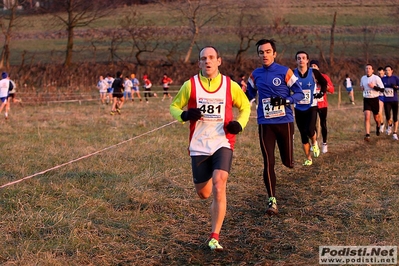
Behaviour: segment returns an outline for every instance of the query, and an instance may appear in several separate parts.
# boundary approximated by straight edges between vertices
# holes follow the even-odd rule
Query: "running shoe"
[[[119,109],[120,108],[116,109],[117,113],[120,115],[121,114],[121,110]]]
[[[111,110],[110,115],[115,115],[115,113],[116,112],[112,111]]]
[[[222,251],[223,249],[223,248],[215,238],[211,238],[208,243],[209,248],[213,251]]]
[[[312,164],[312,160],[307,159],[306,161],[305,159],[305,163],[304,161],[303,166],[311,166]]]
[[[393,133],[393,140],[398,140],[398,138],[397,133]]]
[[[382,127],[383,129],[383,125],[380,126],[376,125],[376,135],[379,136],[380,136],[381,130]],[[383,130],[382,131],[383,133]]]
[[[392,126],[390,125],[389,124],[386,130],[386,134],[389,135],[392,133]]]
[[[317,144],[316,142],[316,144],[312,146],[312,149],[314,157],[317,157],[315,158],[319,157],[320,153],[320,150]]]
[[[327,143],[323,143],[322,146],[322,153],[327,153],[328,152],[328,148]]]
[[[277,215],[278,213],[278,211],[276,199],[275,197],[269,197],[268,208],[266,211],[267,214],[271,216],[272,215]]]
[[[370,134],[366,134],[364,138],[365,141],[369,142],[370,140]]]

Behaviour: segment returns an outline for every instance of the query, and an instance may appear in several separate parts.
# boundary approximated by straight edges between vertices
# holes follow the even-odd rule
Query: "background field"
[[[258,143],[256,120],[253,116],[243,134],[239,135],[232,168],[228,183],[228,210],[221,236],[221,243],[227,248],[225,253],[211,253],[205,244],[210,228],[209,212],[210,200],[199,200],[192,185],[190,161],[187,151],[188,126],[174,122],[168,111],[169,102],[153,97],[149,104],[128,102],[120,116],[109,116],[109,106],[103,107],[96,102],[66,103],[43,105],[12,105],[9,121],[0,120],[2,151],[0,158],[0,185],[29,176],[81,157],[103,150],[99,153],[29,179],[0,189],[0,265],[317,265],[319,245],[395,245],[399,242],[398,153],[398,143],[385,135],[377,137],[372,133],[371,143],[364,143],[361,104],[353,106],[343,102],[338,110],[337,94],[329,95],[329,152],[314,160],[314,166],[305,168],[301,165],[304,158],[297,131],[295,137],[295,169],[286,169],[278,160],[276,168],[278,177],[277,196],[280,206],[280,215],[270,218],[265,214],[267,197],[262,178],[262,158]]]
[[[255,27],[261,27],[255,40],[262,38],[276,38],[278,45],[278,62],[293,67],[295,63],[293,58],[297,50],[306,50],[313,59],[320,59],[322,70],[330,75],[335,83],[340,83],[347,72],[357,79],[363,74],[363,67],[366,62],[371,62],[376,67],[391,64],[395,70],[399,68],[398,51],[399,37],[398,0],[390,0],[379,2],[368,0],[349,1],[345,0],[324,1],[283,0],[276,4],[272,1],[247,0],[249,1],[217,1],[224,15],[219,19],[202,27],[196,41],[189,63],[182,63],[188,49],[190,38],[188,21],[167,5],[154,4],[122,7],[116,10],[110,10],[109,15],[96,21],[88,26],[75,29],[73,65],[68,68],[62,66],[65,59],[66,42],[67,31],[53,15],[42,15],[22,16],[14,29],[10,49],[11,66],[8,70],[17,82],[21,90],[26,90],[22,85],[27,84],[27,89],[33,90],[56,83],[61,86],[74,90],[78,87],[88,88],[95,85],[99,74],[114,73],[120,69],[125,74],[135,73],[140,77],[145,73],[158,82],[165,71],[173,77],[177,84],[181,84],[194,72],[199,47],[210,44],[219,48],[223,57],[223,72],[237,76],[243,73],[250,73],[258,64],[253,42],[248,50],[243,53],[243,62],[239,64],[234,60],[241,40],[235,32],[239,29],[239,18],[244,15],[246,19],[241,29],[244,33]],[[142,64],[138,63],[134,55],[137,50],[133,46],[131,37],[121,23],[128,18],[136,18],[131,28],[139,28],[146,32],[150,29],[156,27],[157,31],[147,36],[143,35],[138,38],[151,47],[157,42],[161,43],[155,51],[142,53]],[[330,64],[330,31],[335,11],[337,15],[334,42],[334,65]],[[272,30],[275,21],[284,33],[279,35]],[[207,16],[211,10],[204,8],[198,17]],[[5,37],[1,34],[0,41]]]
[[[220,239],[227,252],[219,254],[211,253],[205,244],[210,228],[209,210],[210,200],[199,200],[192,185],[190,161],[187,151],[188,126],[173,122],[168,109],[169,102],[153,97],[149,104],[127,103],[121,116],[109,116],[110,107],[99,106],[95,86],[98,75],[123,70],[124,74],[137,73],[139,77],[146,71],[154,81],[154,90],[160,90],[158,80],[166,70],[175,81],[173,90],[197,71],[195,50],[190,64],[181,63],[188,41],[182,40],[178,56],[171,66],[164,66],[164,49],[144,57],[153,60],[140,67],[129,54],[129,42],[121,44],[118,54],[121,59],[114,63],[109,61],[110,39],[104,39],[99,44],[95,59],[88,40],[111,30],[120,31],[117,19],[112,15],[94,23],[91,28],[78,29],[75,41],[74,67],[66,70],[62,66],[66,41],[64,31],[51,16],[24,17],[15,32],[11,46],[12,67],[9,71],[18,84],[18,96],[23,102],[12,106],[9,121],[1,120],[0,186],[30,176],[34,176],[17,184],[0,188],[0,265],[283,265],[318,265],[318,249],[320,245],[397,245],[399,238],[398,194],[399,182],[398,143],[385,134],[377,138],[373,131],[371,143],[365,143],[360,91],[356,94],[357,106],[348,105],[344,94],[338,107],[338,94],[329,95],[329,152],[314,160],[314,165],[308,169],[301,166],[304,158],[297,129],[295,141],[295,169],[287,169],[277,160],[279,216],[270,218],[265,214],[267,197],[262,178],[263,164],[258,142],[255,110],[246,130],[238,138],[231,174],[228,183],[228,211]],[[263,1],[258,7],[264,25],[269,25],[273,16],[281,15],[295,27],[308,30],[311,40],[321,42],[324,53],[328,52],[329,34],[333,13],[337,11],[336,55],[339,60],[334,68],[322,63],[323,70],[331,76],[337,88],[347,72],[357,81],[363,74],[365,29],[371,29],[375,37],[370,48],[370,60],[377,66],[389,63],[398,70],[399,21],[397,17],[399,1],[343,0],[284,0],[280,1]],[[222,73],[238,75],[243,71],[248,73],[260,64],[254,59],[253,47],[247,52],[245,64],[236,67],[233,61],[238,41],[227,24],[237,20],[239,9],[230,1],[217,1],[233,12],[226,19],[204,29],[195,49],[205,44],[218,45],[223,55]],[[169,18],[173,15],[158,5],[145,5],[140,10],[145,18],[157,18],[153,21],[169,30],[181,24]],[[293,67],[293,54],[299,49],[306,49],[316,59],[319,55],[314,43],[307,46],[297,43],[290,44],[279,62]],[[119,16],[130,14],[134,6],[118,10]],[[44,171],[65,163],[66,165],[50,171]],[[21,61],[25,50],[25,62]]]
[[[326,1],[322,0],[308,1],[281,0],[278,5],[270,1],[247,0],[244,7],[250,11],[243,11],[243,15],[257,21],[258,26],[265,26],[264,36],[256,38],[267,37],[273,37],[280,41],[278,35],[270,36],[270,31],[267,27],[271,25],[276,17],[284,18],[292,27],[306,29],[305,33],[313,43],[302,43],[299,35],[298,40],[291,43],[284,54],[284,58],[292,58],[298,49],[306,48],[311,56],[318,56],[319,51],[315,47],[316,42],[322,45],[323,53],[328,53],[330,40],[330,30],[333,20],[334,12],[337,12],[337,21],[335,37],[336,49],[335,53],[337,57],[355,58],[364,57],[364,49],[362,45],[366,37],[369,39],[371,51],[378,50],[378,56],[384,58],[388,56],[398,59],[394,52],[398,49],[399,37],[399,20],[396,16],[399,0],[389,0],[379,3],[370,0],[354,1]],[[159,26],[160,30],[158,40],[165,40],[170,39],[171,43],[178,41],[180,50],[176,52],[175,60],[182,59],[188,47],[189,41],[189,36],[178,38],[174,35],[182,35],[181,28],[188,27],[188,22],[176,11],[166,5],[153,4],[138,6],[128,6],[110,11],[109,15],[94,22],[86,27],[76,28],[75,50],[74,62],[106,62],[110,56],[109,50],[113,36],[119,34],[126,37],[115,41],[121,42],[116,53],[119,59],[132,62],[136,60],[131,56],[132,46],[131,41],[121,22],[127,18],[141,17],[138,23],[140,28],[143,24],[150,27]],[[35,62],[55,63],[63,60],[66,46],[66,31],[53,15],[23,16],[15,30],[14,40],[11,46],[12,60],[16,65],[20,64],[22,52],[26,52],[25,58],[34,57]],[[223,17],[202,28],[194,50],[211,43],[219,48],[226,59],[233,59],[238,49],[239,37],[232,32],[232,28],[238,27],[238,21],[243,3],[223,0],[218,2],[224,13]],[[146,60],[164,59],[167,47],[163,45],[153,52],[142,54]],[[249,58],[253,58],[255,54],[252,49],[244,54]],[[194,62],[197,58],[195,50],[191,58]],[[243,26],[252,27],[256,25],[246,22]],[[200,11],[199,15],[206,15],[205,11]],[[153,42],[157,40],[146,37]],[[94,52],[93,43],[96,47]]]

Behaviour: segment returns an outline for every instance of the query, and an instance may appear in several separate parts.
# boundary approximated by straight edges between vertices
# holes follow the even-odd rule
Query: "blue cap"
[[[8,76],[7,72],[2,72],[1,76],[2,74],[2,79],[4,79],[8,77]]]

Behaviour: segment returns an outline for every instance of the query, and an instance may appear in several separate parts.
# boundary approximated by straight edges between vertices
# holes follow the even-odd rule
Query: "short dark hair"
[[[121,76],[121,72],[119,71],[116,72],[116,77],[119,78]]]
[[[386,68],[389,68],[387,67],[391,68],[392,71],[393,69],[391,65],[387,65],[383,68],[386,70]]]
[[[377,71],[379,71],[383,70],[384,72],[384,68],[382,67],[378,67]]]
[[[307,59],[309,59],[309,56],[307,52],[300,50],[302,51],[298,51],[295,56],[295,60],[297,60],[298,53],[299,54],[306,54]]]
[[[215,50],[217,55],[217,58],[220,58],[220,54],[218,50],[218,49],[213,46],[209,45],[210,46],[204,46],[204,47],[200,49],[199,54],[199,60],[201,57],[200,55],[203,50],[207,48],[211,48]]]
[[[276,51],[276,43],[275,45],[276,41],[273,39],[263,39],[259,40],[256,44],[256,48],[258,53],[259,46],[269,43],[271,46],[274,54]]]

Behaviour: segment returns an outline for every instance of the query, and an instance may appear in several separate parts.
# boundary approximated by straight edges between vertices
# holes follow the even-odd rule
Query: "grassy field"
[[[307,27],[306,33],[310,40],[317,38],[324,48],[324,53],[328,54],[330,31],[334,13],[337,12],[337,23],[335,39],[336,46],[335,51],[336,57],[343,54],[347,58],[364,58],[362,42],[364,42],[363,31],[365,27],[377,29],[375,33],[368,33],[369,36],[375,34],[375,38],[370,43],[372,52],[378,50],[380,56],[391,57],[396,54],[398,39],[398,29],[397,25],[399,21],[396,17],[398,0],[388,1],[383,4],[377,4],[373,1],[366,0],[360,1],[331,1],[319,0],[310,2],[302,0],[296,1],[290,0],[280,1],[279,6],[270,2],[261,2],[256,0],[246,1],[248,7],[259,6],[256,11],[248,11],[245,15],[251,17],[251,20],[257,21],[256,25],[271,26],[273,18],[280,16],[286,19],[292,27]],[[128,35],[120,25],[120,21],[126,16],[131,17],[135,10],[142,18],[140,22],[150,26],[157,25],[166,30],[172,27],[188,27],[187,22],[183,20],[177,11],[158,4],[152,4],[143,6],[127,6],[114,11],[110,11],[110,15],[95,21],[89,27],[77,28],[75,32],[74,61],[79,62],[90,60],[103,62],[109,59],[109,51],[111,40],[111,30],[127,34],[115,53],[124,60],[135,61],[130,55],[132,46]],[[14,31],[13,41],[10,46],[12,64],[19,65],[24,50],[28,61],[52,63],[63,61],[66,47],[66,33],[64,28],[57,19],[50,15],[21,17]],[[240,7],[230,1],[219,1],[226,15],[211,25],[207,25],[201,29],[197,43],[199,47],[210,43],[218,47],[226,58],[234,58],[239,46],[239,37],[226,30],[226,27],[237,27]],[[305,44],[298,41],[290,44],[286,56],[290,58],[295,51],[305,48],[313,55],[317,56],[319,52],[315,47],[315,43]],[[175,29],[174,42],[180,42],[178,58],[183,58],[188,46],[189,38],[183,38],[179,29]],[[163,44],[153,53],[143,53],[143,59],[165,59],[166,51],[161,49],[167,45]],[[265,35],[256,38],[273,37],[280,41],[278,36],[274,36],[268,28]],[[162,36],[156,41],[168,41],[168,37]],[[94,49],[91,43],[94,39],[96,47],[95,49],[96,57],[94,60]],[[104,32],[104,37],[97,36],[100,32]],[[150,39],[148,43],[154,43],[156,39]],[[196,59],[197,54],[193,53],[192,60]],[[116,20],[114,13],[120,14]],[[319,32],[319,36],[315,37],[315,32]],[[90,34],[84,34],[89,30]],[[250,53],[245,55],[251,57]]]
[[[363,141],[363,119],[359,92],[355,107],[343,102],[338,109],[337,94],[330,95],[329,122],[329,152],[315,159],[312,167],[301,167],[304,158],[297,129],[295,137],[295,169],[287,169],[277,160],[277,197],[280,207],[280,215],[271,218],[265,214],[267,197],[262,178],[263,163],[258,143],[256,119],[252,117],[245,131],[238,137],[231,174],[228,183],[228,211],[221,235],[221,242],[227,249],[222,253],[211,253],[205,244],[210,230],[209,208],[210,200],[199,200],[192,185],[190,161],[187,151],[188,126],[175,123],[168,111],[169,101],[163,101],[159,98],[151,98],[150,104],[127,102],[121,116],[109,116],[110,107],[91,102],[12,106],[9,121],[0,120],[2,146],[0,176],[0,192],[0,265],[11,265],[317,265],[319,245],[395,245],[399,244],[398,152],[399,144],[384,134],[377,138],[373,132],[370,144]],[[29,176],[33,176],[12,186],[6,184]]]

